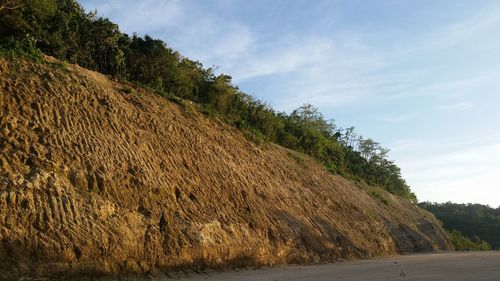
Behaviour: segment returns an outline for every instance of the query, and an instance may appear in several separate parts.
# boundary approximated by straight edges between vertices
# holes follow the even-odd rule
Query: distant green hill
[[[496,250],[500,249],[500,208],[495,209],[485,205],[477,204],[458,204],[449,202],[441,204],[437,203],[424,202],[419,204],[419,206],[433,213],[437,218],[443,222],[445,228],[449,230],[457,230],[473,240],[478,240],[477,237],[486,241]]]

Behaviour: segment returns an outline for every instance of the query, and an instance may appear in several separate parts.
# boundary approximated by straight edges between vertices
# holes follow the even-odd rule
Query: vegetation
[[[483,238],[493,249],[500,250],[500,208],[495,209],[481,204],[458,204],[449,202],[441,204],[437,203],[424,202],[419,204],[419,206],[433,213],[437,218],[443,222],[444,229],[453,230],[457,230],[474,242],[480,242]],[[458,235],[456,235],[458,241],[463,241]]]
[[[448,236],[453,244],[456,251],[469,251],[473,250],[478,251],[486,251],[491,250],[491,246],[486,242],[482,240],[477,236],[473,236],[472,238],[468,238],[458,231],[456,230],[447,231]]]
[[[372,191],[371,194],[374,198],[376,198],[381,201],[384,205],[389,205],[389,202],[383,195],[376,191]]]
[[[288,148],[308,154],[323,164],[331,173],[340,174],[373,185],[378,185],[390,192],[416,202],[416,198],[401,175],[400,170],[394,162],[387,159],[387,150],[371,139],[365,139],[356,135],[353,127],[345,129],[339,128],[330,120],[326,120],[314,105],[306,104],[289,114],[277,112],[269,106],[240,91],[231,81],[231,76],[223,74],[217,76],[211,68],[204,68],[202,64],[184,57],[170,48],[163,41],[146,36],[128,35],[120,32],[118,26],[105,18],[97,17],[96,12],[86,13],[75,0],[0,0],[0,46],[5,49],[11,48],[12,41],[30,49],[37,49],[44,53],[65,61],[149,87],[162,95],[174,100],[185,99],[198,103],[207,115],[216,115],[239,128],[248,136],[258,142],[263,140],[277,143]]]

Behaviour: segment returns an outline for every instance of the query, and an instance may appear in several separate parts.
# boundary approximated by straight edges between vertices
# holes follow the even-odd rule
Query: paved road
[[[358,281],[365,280],[369,281],[412,280],[460,281],[464,280],[479,281],[483,280],[500,281],[500,252],[446,252],[448,253],[414,254],[382,259],[307,266],[291,266],[279,268],[271,268],[256,270],[244,270],[237,272],[232,271],[228,272],[194,275],[179,280],[192,281],[296,281],[311,281],[354,280]],[[405,276],[400,276],[401,266]]]

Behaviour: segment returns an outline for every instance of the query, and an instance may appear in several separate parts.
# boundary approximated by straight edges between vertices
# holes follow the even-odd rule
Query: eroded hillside
[[[442,250],[451,249],[450,242],[433,216],[408,202],[381,190],[375,190],[386,202],[339,176],[333,176],[308,157],[272,144],[257,145],[246,140],[238,130],[198,112],[195,105],[177,105],[157,95],[110,80],[106,76],[71,65],[64,65],[53,60],[43,64],[0,59],[0,258],[0,278],[16,278],[27,275],[45,276],[54,274],[152,272],[172,269],[318,262],[396,254],[400,252]]]

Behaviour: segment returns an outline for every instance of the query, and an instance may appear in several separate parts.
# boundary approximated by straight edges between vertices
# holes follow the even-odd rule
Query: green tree
[[[469,237],[474,241],[474,236],[479,237],[491,245],[493,249],[500,249],[500,208],[495,209],[485,205],[477,204],[458,204],[449,202],[445,203],[441,203],[421,202],[419,206],[433,213],[437,218],[443,222],[443,227],[450,230],[454,229]]]

